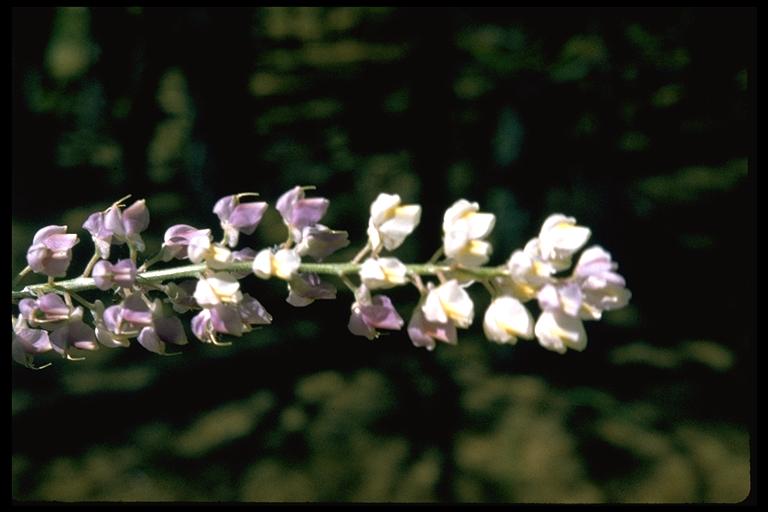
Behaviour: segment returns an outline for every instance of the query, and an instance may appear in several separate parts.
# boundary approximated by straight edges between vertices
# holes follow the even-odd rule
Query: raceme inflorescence
[[[397,194],[380,193],[370,206],[366,244],[350,261],[330,263],[323,260],[350,244],[347,231],[335,230],[320,223],[331,203],[326,198],[306,196],[314,187],[295,187],[283,194],[275,205],[287,229],[286,242],[257,251],[247,247],[235,251],[241,234],[253,234],[269,205],[254,199],[257,193],[243,193],[222,197],[213,208],[224,235],[216,242],[211,230],[180,224],[167,229],[159,252],[139,265],[138,256],[146,250],[141,234],[149,227],[149,211],[144,199],[125,206],[126,197],[89,216],[83,225],[94,243],[94,254],[80,277],[63,281],[72,260],[72,249],[81,240],[65,226],[50,225],[37,231],[27,252],[27,265],[17,280],[32,272],[48,276],[47,283],[30,285],[12,293],[12,301],[18,304],[18,314],[12,315],[14,361],[35,370],[34,356],[53,350],[67,360],[81,360],[82,351],[129,346],[134,339],[147,350],[167,356],[169,345],[185,345],[189,339],[180,315],[194,313],[188,325],[193,336],[205,344],[226,345],[225,339],[271,323],[272,317],[257,299],[241,291],[240,280],[251,274],[263,279],[276,278],[287,282],[287,303],[304,308],[316,300],[336,299],[338,289],[320,276],[335,276],[353,293],[348,329],[354,334],[375,340],[382,330],[406,330],[413,345],[433,350],[439,342],[457,344],[457,329],[468,329],[475,318],[475,304],[466,289],[480,282],[492,297],[483,317],[483,331],[491,342],[515,344],[519,338],[537,340],[543,348],[563,354],[570,348],[581,352],[588,344],[583,320],[599,320],[604,311],[625,307],[631,295],[610,254],[598,246],[584,248],[592,232],[571,217],[554,213],[545,220],[536,238],[511,254],[502,266],[486,266],[493,250],[488,238],[497,220],[493,214],[481,211],[478,203],[460,199],[444,211],[442,245],[427,263],[406,264],[391,255],[420,224],[421,206],[403,203]],[[415,286],[420,296],[407,324],[383,289],[409,285]],[[78,292],[96,289],[113,292],[107,298],[90,301]],[[128,258],[110,260],[113,245],[128,247]],[[183,266],[149,270],[154,264],[187,261]],[[526,303],[534,300],[540,312],[536,321]]]

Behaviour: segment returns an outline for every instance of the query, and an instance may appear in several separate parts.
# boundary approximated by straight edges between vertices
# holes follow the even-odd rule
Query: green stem
[[[478,267],[454,268],[445,265],[427,264],[410,264],[405,266],[409,272],[419,275],[435,275],[449,273],[453,276],[470,279],[479,280],[505,275],[507,271],[504,266],[498,267]],[[96,289],[93,278],[78,277],[73,279],[27,286],[20,290],[12,290],[12,301],[15,302],[23,298],[34,298],[42,294],[64,290],[73,292]],[[171,280],[186,278],[196,278],[206,270],[206,264],[197,264],[145,272],[137,274],[137,280],[160,283]],[[362,265],[355,263],[302,263],[298,272],[310,272],[314,273],[341,276],[358,273]],[[252,266],[250,261],[230,263],[217,271],[250,271]]]

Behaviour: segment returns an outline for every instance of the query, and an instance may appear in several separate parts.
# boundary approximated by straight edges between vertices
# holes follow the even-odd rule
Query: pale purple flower
[[[190,241],[196,237],[210,235],[210,229],[205,229],[201,230],[189,225],[180,224],[172,226],[166,230],[164,237],[164,241],[161,248],[161,257],[163,261],[169,261],[173,259],[188,259],[188,248]]]
[[[86,229],[91,235],[92,239],[101,258],[104,259],[109,259],[113,233],[105,226],[104,219],[104,212],[95,212],[88,217],[82,227]]]
[[[131,288],[134,284],[136,279],[137,271],[135,263],[129,259],[123,259],[113,264],[105,260],[101,260],[94,265],[92,275],[96,287],[102,290],[107,290],[116,285],[122,288]]]
[[[239,195],[230,195],[222,198],[217,201],[214,207],[213,211],[219,218],[227,243],[230,247],[234,247],[238,244],[239,233],[252,234],[260,222],[268,206],[266,202],[239,203]]]
[[[53,349],[63,357],[71,359],[70,350],[74,348],[82,350],[94,350],[98,349],[97,340],[95,334],[94,329],[87,325],[80,318],[72,318],[59,327],[50,334],[50,339]]]
[[[122,344],[129,339],[137,336],[143,328],[153,325],[153,314],[149,307],[138,293],[134,293],[126,298],[121,304],[108,307],[103,314],[103,321],[106,331],[112,335],[116,340],[122,340]]]
[[[61,324],[60,322],[68,320],[75,312],[60,296],[54,293],[48,293],[37,299],[22,299],[19,303],[19,310],[22,318],[26,321],[33,327],[41,326],[51,328]]]
[[[301,187],[296,186],[283,194],[277,201],[276,208],[280,213],[284,222],[288,227],[295,242],[301,241],[302,231],[305,227],[315,226],[325,214],[329,205],[328,199],[324,198],[305,198],[305,189]]]
[[[582,296],[582,303],[581,314],[582,318],[600,320],[603,311],[618,309],[626,306],[631,298],[631,292],[625,288],[625,279],[615,271],[618,266],[611,258],[610,254],[597,245],[585,250],[580,257],[573,272],[573,279],[579,283]]]
[[[444,322],[431,322],[426,319],[422,310],[423,301],[422,299],[414,310],[410,321],[407,328],[408,334],[415,347],[423,347],[430,351],[434,350],[436,346],[436,341],[441,341],[450,344],[457,344],[457,332],[456,327],[452,321],[448,320]]]
[[[128,336],[116,334],[114,331],[116,323],[116,314],[119,310],[119,306],[114,306],[114,309],[110,313],[110,325],[113,330],[111,331],[105,320],[105,307],[101,300],[95,300],[93,308],[90,313],[94,323],[94,328],[97,341],[108,348],[125,347],[129,346]]]
[[[349,245],[348,234],[346,231],[341,231],[333,230],[321,224],[304,227],[301,233],[301,239],[296,248],[299,255],[303,256],[307,255],[313,258],[317,261],[321,261],[338,250]]]
[[[50,341],[48,332],[41,329],[34,329],[30,328],[22,317],[18,317],[14,322],[12,346],[12,355],[14,360],[18,363],[29,368],[36,369],[33,360],[34,355],[50,351],[53,347]]]
[[[245,332],[252,330],[252,325],[265,325],[271,323],[272,317],[254,297],[244,294],[242,301],[238,304],[219,304],[203,310],[191,319],[192,332],[201,342],[218,344],[216,333],[240,336]]]
[[[348,327],[353,334],[367,337],[369,339],[376,339],[379,335],[377,329],[400,330],[405,323],[394,307],[390,299],[384,295],[376,295],[371,297],[365,286],[361,286],[357,294],[357,300],[351,307],[352,311],[349,322]]]
[[[79,241],[77,234],[66,234],[67,227],[52,225],[41,229],[34,235],[33,242],[27,252],[27,263],[34,272],[54,277],[64,276],[72,258],[72,249]]]
[[[177,317],[164,315],[161,301],[157,299],[151,305],[147,304],[140,294],[136,293],[127,297],[121,304],[112,306],[103,311],[103,306],[100,301],[96,301],[96,309],[94,316],[96,327],[96,335],[99,342],[108,347],[128,346],[130,338],[137,338],[138,342],[146,349],[159,354],[166,354],[166,343],[183,345],[188,342],[181,322]]]
[[[153,325],[144,327],[138,335],[137,340],[146,350],[160,354],[167,354],[166,347],[167,343],[178,345],[184,345],[188,343],[187,337],[182,324],[178,317],[170,316],[155,316],[153,319]]]
[[[337,290],[332,284],[322,281],[317,273],[300,273],[291,278],[288,284],[289,294],[286,300],[288,303],[296,307],[304,307],[319,299],[335,299]]]
[[[90,215],[83,226],[91,235],[101,258],[106,259],[110,254],[110,245],[121,245],[127,242],[141,252],[146,248],[140,233],[147,229],[150,219],[149,213],[144,200],[137,200],[129,207],[122,210],[117,204],[113,205],[104,212],[97,212]]]

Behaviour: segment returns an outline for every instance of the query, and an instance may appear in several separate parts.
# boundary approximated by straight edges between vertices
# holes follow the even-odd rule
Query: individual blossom
[[[554,281],[552,276],[558,271],[553,265],[540,259],[538,255],[538,241],[534,239],[527,243],[524,250],[517,250],[513,252],[506,264],[510,279],[499,279],[498,282],[505,291],[524,301],[534,298],[542,287]]]
[[[129,259],[123,259],[113,264],[105,260],[101,260],[94,265],[92,275],[96,287],[102,290],[106,290],[111,289],[115,284],[122,288],[131,288],[136,281],[137,271],[135,263]]]
[[[13,320],[12,358],[18,363],[26,367],[33,369],[38,369],[34,365],[34,356],[43,353],[47,352],[53,349],[48,332],[42,329],[36,329],[30,328],[25,319],[20,316]]]
[[[108,348],[124,347],[128,347],[130,344],[128,336],[116,333],[119,321],[118,317],[121,307],[116,305],[111,307],[109,316],[105,316],[106,308],[101,300],[96,300],[93,307],[90,312],[93,320],[95,333],[97,341]]]
[[[189,239],[189,243],[187,249],[189,260],[193,263],[200,263],[204,261],[209,268],[216,269],[224,269],[232,260],[232,253],[226,246],[213,242],[209,229],[196,234]]]
[[[143,328],[137,338],[138,343],[149,351],[163,355],[168,354],[167,349],[167,344],[184,345],[188,343],[187,337],[180,319],[174,316],[163,316],[156,314],[153,318],[152,325]],[[159,302],[156,302],[155,310],[160,310]]]
[[[162,302],[158,299],[151,303],[140,293],[134,293],[126,298],[121,304],[111,306],[105,309],[100,301],[96,301],[93,315],[96,328],[96,337],[101,344],[110,348],[121,346],[127,348],[130,339],[136,338],[140,345],[149,351],[161,354],[167,354],[166,344],[184,345],[188,342],[182,324],[177,317],[164,314]]]
[[[33,328],[41,327],[50,332],[48,336],[53,350],[68,359],[72,359],[69,351],[73,348],[84,350],[93,350],[97,349],[95,333],[92,328],[88,326],[82,321],[83,313],[82,307],[73,307],[65,302],[59,295],[52,293],[44,295],[37,299],[22,299],[19,304],[20,318],[29,326]],[[31,338],[32,334],[27,332],[26,336]]]
[[[52,225],[41,229],[34,234],[33,242],[27,252],[27,263],[34,272],[46,275],[50,277],[60,277],[65,275],[72,258],[72,249],[79,241],[77,234],[66,234],[67,227]]]
[[[329,200],[321,197],[313,198],[305,198],[305,188],[297,186],[284,193],[278,200],[276,204],[276,208],[281,215],[285,224],[288,228],[292,240],[297,243],[302,240],[303,230],[306,228],[315,226],[325,214],[329,205]]]
[[[573,279],[579,283],[582,296],[580,315],[583,319],[597,320],[601,319],[602,311],[619,309],[627,305],[631,297],[631,292],[625,288],[625,279],[615,271],[619,266],[612,260],[610,254],[597,245],[585,250],[581,255],[573,271]]]
[[[429,283],[429,290],[423,305],[421,309],[426,319],[431,322],[444,323],[450,321],[460,328],[467,328],[472,323],[474,316],[474,304],[465,289],[458,284],[457,280],[452,279],[436,287]]]
[[[96,301],[93,313],[98,341],[107,347],[128,346],[130,339],[136,338],[145,327],[153,326],[153,312],[139,293],[134,293],[125,298],[121,303],[110,306],[102,311],[103,305]]]
[[[255,275],[260,278],[267,279],[274,275],[283,280],[290,280],[300,267],[301,259],[295,249],[280,249],[275,252],[271,248],[266,248],[259,252],[253,260],[252,269]]]
[[[43,327],[51,329],[70,318],[73,314],[75,310],[62,299],[62,297],[54,293],[48,293],[36,299],[31,299],[27,298],[20,301],[18,306],[21,317],[32,327]]]
[[[149,212],[146,206],[145,200],[138,200],[128,207],[122,210],[118,204],[114,204],[104,212],[98,212],[91,215],[83,225],[91,234],[102,258],[105,259],[109,257],[109,246],[127,243],[138,251],[142,251],[146,248],[140,233],[148,228],[150,219]]]
[[[369,224],[367,230],[368,237],[374,254],[378,254],[382,247],[390,251],[399,247],[420,222],[421,212],[421,207],[415,204],[407,205],[401,205],[401,197],[397,194],[380,193],[371,205]]]
[[[297,253],[301,256],[309,256],[317,261],[321,261],[338,250],[349,245],[348,234],[346,231],[341,231],[333,230],[321,224],[304,227],[301,232],[301,239],[296,248]]]
[[[495,222],[495,216],[490,213],[479,213],[479,206],[477,202],[472,203],[464,199],[460,199],[456,202],[445,212],[443,222],[443,231],[444,249],[446,256],[460,265],[469,266],[481,266],[487,262],[492,250],[491,244],[483,239],[490,234]]]
[[[456,327],[452,321],[448,320],[444,322],[435,322],[427,320],[422,309],[424,303],[423,298],[414,310],[410,321],[407,328],[408,335],[415,347],[423,347],[430,351],[434,350],[436,346],[436,341],[440,341],[454,345],[457,343],[457,332]]]
[[[362,263],[359,273],[361,281],[365,284],[368,289],[385,288],[390,288],[407,283],[407,269],[405,265],[396,258],[390,257],[383,257],[379,258],[370,258]]]
[[[332,284],[322,281],[319,275],[315,273],[298,273],[292,277],[288,283],[289,294],[286,300],[288,303],[296,307],[303,307],[308,305],[319,299],[335,299],[337,291]]]
[[[240,290],[240,282],[230,274],[223,272],[218,272],[210,275],[201,277],[198,281],[193,296],[199,306],[205,308],[212,307],[221,303],[237,303],[241,301],[243,296]]]
[[[218,304],[202,311],[192,318],[191,322],[192,332],[201,342],[219,344],[216,334],[223,334],[239,336],[251,330],[253,325],[266,325],[272,322],[272,317],[256,299],[245,293],[239,304]]]
[[[380,334],[377,329],[400,330],[405,322],[397,312],[389,298],[383,295],[376,295],[372,297],[366,287],[362,285],[356,293],[356,300],[351,307],[352,311],[348,325],[349,330],[354,334],[366,337],[371,340],[377,338]]]
[[[583,247],[591,235],[590,228],[576,225],[576,219],[562,214],[552,214],[544,221],[538,237],[534,242],[540,259],[550,264],[558,271],[567,269],[571,264],[571,256]]]
[[[240,233],[244,233],[248,235],[252,234],[260,222],[268,206],[266,202],[260,202],[240,203],[240,197],[251,194],[237,194],[223,197],[216,202],[213,211],[218,217],[223,230],[226,243],[229,247],[233,248],[237,245]]]
[[[537,321],[534,328],[534,332],[541,346],[545,348],[562,354],[566,352],[569,348],[577,351],[581,351],[585,349],[587,344],[587,336],[582,322],[579,318],[568,315],[559,309],[543,310]]]
[[[161,247],[161,257],[162,261],[169,261],[173,259],[189,259],[188,249],[190,241],[198,237],[207,237],[209,241],[211,238],[211,233],[209,229],[198,229],[192,226],[184,224],[178,224],[167,229],[164,235],[164,241]]]
[[[93,328],[89,326],[82,321],[82,309],[77,307],[72,316],[53,331],[49,336],[53,349],[63,357],[67,359],[74,359],[71,354],[71,348],[90,351],[98,349],[97,339]]]
[[[489,340],[501,343],[508,343],[515,344],[518,337],[532,340],[534,321],[532,315],[520,301],[510,296],[501,296],[494,299],[486,310],[483,325],[484,333]]]

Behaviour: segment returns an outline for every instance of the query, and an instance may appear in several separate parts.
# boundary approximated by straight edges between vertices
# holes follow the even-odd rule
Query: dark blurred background
[[[253,9],[18,8],[13,11],[12,276],[19,271],[35,230],[49,224],[66,224],[81,236],[71,270],[82,269],[93,248],[81,225],[86,216],[128,193],[147,200],[153,221],[145,235],[150,255],[159,248],[165,228],[177,222],[215,228],[212,204],[222,195],[255,190],[271,203],[293,185],[313,185],[332,202],[324,224],[349,231],[353,244],[332,259],[348,260],[364,242],[369,203],[383,190],[423,205],[422,223],[396,255],[408,263],[426,260],[439,245],[442,212],[459,197],[473,200],[497,216],[492,264],[499,264],[535,234],[546,215],[561,211],[593,229],[592,242],[610,250],[634,295],[630,306],[586,325],[590,344],[585,352],[557,355],[529,341],[503,347],[484,340],[481,325],[488,294],[475,286],[476,319],[457,346],[440,346],[432,353],[413,347],[404,331],[369,341],[346,330],[352,296],[339,284],[339,298],[296,310],[285,303],[285,284],[246,278],[242,285],[274,315],[274,323],[220,348],[191,341],[180,356],[163,358],[135,346],[92,353],[81,363],[47,357],[55,365],[39,373],[12,365],[12,496],[19,500],[603,502],[734,502],[750,493],[750,425],[754,418],[752,187],[747,162],[754,143],[751,94],[756,25],[754,9],[564,10],[274,7]],[[241,238],[255,249],[284,240],[285,230],[273,209],[254,235]],[[389,292],[407,321],[417,298],[414,289]]]

